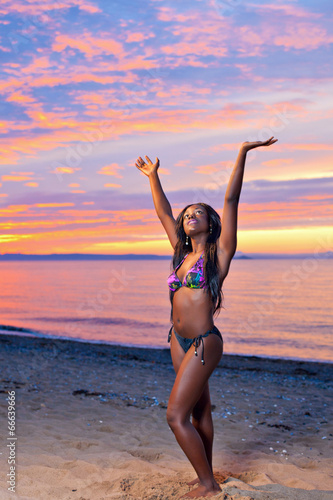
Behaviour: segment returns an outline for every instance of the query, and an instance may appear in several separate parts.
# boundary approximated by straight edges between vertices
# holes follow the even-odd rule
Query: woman
[[[263,142],[246,142],[242,144],[226,190],[221,227],[220,217],[209,205],[198,203],[186,206],[175,220],[169,203],[164,193],[158,176],[159,160],[154,163],[146,156],[146,162],[139,156],[135,166],[149,178],[155,209],[174,250],[173,265],[174,271],[168,278],[172,308],[171,316],[173,325],[169,333],[172,360],[176,375],[167,410],[167,421],[181,447],[197,473],[197,478],[188,485],[199,485],[181,498],[210,497],[222,490],[214,479],[212,465],[213,425],[208,380],[221,358],[223,350],[223,341],[219,330],[214,326],[213,317],[221,309],[222,295],[222,285],[228,273],[231,261],[236,251],[237,239],[237,214],[247,151],[262,146],[270,146],[278,140],[272,138]]]

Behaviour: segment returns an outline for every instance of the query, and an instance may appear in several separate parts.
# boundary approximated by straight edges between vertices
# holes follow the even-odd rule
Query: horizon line
[[[132,253],[124,254],[105,254],[83,253],[61,253],[39,254],[6,253],[4,254],[0,254],[0,261],[13,261],[46,260],[128,260],[153,259],[158,260],[171,259],[173,255],[143,254],[136,254]],[[241,251],[237,251],[232,259],[238,260],[265,259],[279,259],[308,258],[310,257],[322,259],[329,259],[333,258],[333,251],[311,253],[303,252],[293,254],[283,253],[266,253],[254,252],[244,253]]]

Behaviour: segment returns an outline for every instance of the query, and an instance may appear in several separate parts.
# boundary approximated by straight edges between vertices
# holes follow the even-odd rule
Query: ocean
[[[166,279],[170,272],[170,260],[137,260],[81,261],[64,261],[0,262],[0,332],[15,335],[23,335],[54,338],[69,338],[74,340],[146,347],[168,347],[167,334],[170,327],[170,305]],[[224,353],[277,358],[333,362],[333,290],[332,283],[333,259],[304,258],[300,259],[245,259],[233,260],[223,288],[224,298],[224,308],[214,322],[224,336]]]

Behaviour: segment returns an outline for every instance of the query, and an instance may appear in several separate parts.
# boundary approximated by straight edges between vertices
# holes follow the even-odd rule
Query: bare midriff
[[[203,289],[196,289],[184,287],[179,288],[174,294],[173,299],[173,324],[177,333],[182,336],[188,338],[194,338],[204,333],[213,328],[214,324],[213,319],[213,309],[212,302],[207,292]]]

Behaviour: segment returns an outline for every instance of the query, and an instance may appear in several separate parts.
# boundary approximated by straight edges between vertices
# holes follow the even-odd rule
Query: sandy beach
[[[190,489],[185,483],[194,478],[195,474],[167,425],[165,416],[168,397],[175,377],[168,349],[141,349],[58,340],[51,340],[0,335],[1,366],[1,472],[0,499],[32,499],[36,500],[177,499]],[[215,499],[239,500],[333,499],[332,406],[333,364],[291,361],[225,355],[210,381],[215,431],[214,472],[223,491]],[[15,391],[15,494],[8,491],[9,456],[8,411],[8,391]]]

